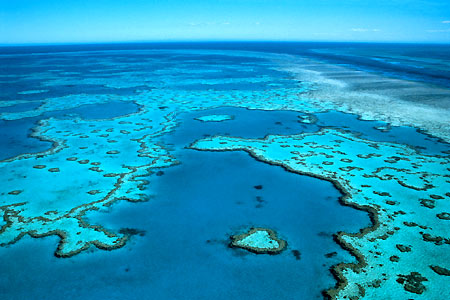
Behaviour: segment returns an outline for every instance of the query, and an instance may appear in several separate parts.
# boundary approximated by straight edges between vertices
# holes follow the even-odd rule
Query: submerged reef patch
[[[445,267],[435,266],[430,266],[430,268],[438,274],[441,275],[446,276],[450,276],[450,269],[444,268]]]
[[[298,116],[299,120],[298,122],[306,124],[313,124],[317,122],[317,117],[313,116],[315,115],[308,114],[304,114],[306,115],[302,115]]]
[[[278,254],[286,248],[287,243],[283,240],[278,238],[275,232],[269,229],[263,228],[253,228],[246,233],[238,235],[231,236],[231,240],[230,247],[241,248],[257,254]]]
[[[398,277],[397,282],[403,285],[405,290],[409,292],[417,294],[421,294],[425,291],[426,287],[425,286],[422,282],[427,281],[429,280],[421,275],[420,273],[416,272],[411,272],[410,274],[406,275],[398,275]]]
[[[208,115],[195,118],[197,120],[204,122],[220,122],[234,119],[234,116],[230,115],[220,115],[215,114],[211,115]]]

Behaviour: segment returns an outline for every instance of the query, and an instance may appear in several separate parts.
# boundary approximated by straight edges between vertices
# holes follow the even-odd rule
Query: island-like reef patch
[[[286,247],[287,243],[283,240],[278,238],[275,232],[269,229],[263,228],[252,228],[247,232],[242,234],[231,236],[231,240],[230,247],[235,248],[241,248],[257,254],[278,254],[283,251]]]
[[[220,122],[234,119],[234,116],[230,115],[218,114],[215,114],[211,115],[207,115],[196,118],[194,119],[203,122]]]

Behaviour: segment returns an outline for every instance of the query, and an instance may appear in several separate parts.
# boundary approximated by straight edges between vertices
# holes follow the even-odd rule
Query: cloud
[[[213,26],[222,25],[227,26],[231,24],[230,22],[224,22],[220,23],[216,22],[190,22],[186,24],[189,26],[194,26],[192,27],[203,26]]]
[[[427,32],[434,33],[441,33],[450,32],[450,28],[446,29],[439,29],[431,30],[427,30]]]
[[[446,24],[450,24],[450,20],[445,20],[440,23]]]
[[[375,29],[361,28],[352,28],[351,31],[356,32],[377,32],[381,31],[379,29]]]

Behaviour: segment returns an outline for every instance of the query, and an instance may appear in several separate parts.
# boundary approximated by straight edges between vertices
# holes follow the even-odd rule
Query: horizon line
[[[407,45],[416,44],[439,45],[450,45],[450,42],[424,41],[339,41],[329,40],[331,41],[323,40],[137,40],[135,41],[107,41],[95,42],[91,41],[79,42],[76,41],[72,42],[42,42],[20,43],[0,43],[0,47],[22,47],[45,46],[68,46],[75,45],[73,46],[82,45],[106,45],[129,44],[172,44],[181,43],[185,44],[218,43],[291,43],[318,43],[363,44],[409,44]]]

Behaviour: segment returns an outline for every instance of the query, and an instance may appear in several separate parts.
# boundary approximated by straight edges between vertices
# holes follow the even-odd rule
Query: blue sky
[[[406,0],[338,0],[334,1],[318,0],[119,0],[0,0],[0,44],[97,42],[136,41],[246,40],[321,41],[434,42],[450,43],[450,1]]]

